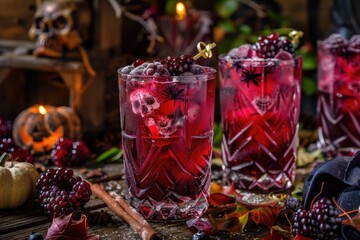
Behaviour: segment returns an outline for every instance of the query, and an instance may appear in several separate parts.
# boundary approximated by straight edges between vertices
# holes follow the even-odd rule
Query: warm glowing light
[[[176,18],[180,20],[184,19],[186,16],[186,9],[184,3],[180,2],[177,2],[176,7]]]
[[[40,105],[39,108],[39,110],[40,114],[44,114],[42,115],[46,114],[47,111],[46,110],[44,106]]]

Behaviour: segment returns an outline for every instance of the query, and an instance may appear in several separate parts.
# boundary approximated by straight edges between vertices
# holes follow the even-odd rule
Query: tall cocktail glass
[[[214,113],[215,80],[216,72],[213,68],[204,67],[205,72],[200,74],[185,74],[181,76],[148,76],[124,74],[118,71],[120,96],[120,115],[124,156],[125,178],[128,191],[127,200],[148,219],[155,220],[181,220],[201,215],[208,208],[209,189],[211,178],[211,163]]]
[[[227,56],[221,56],[219,60],[220,84],[220,101],[223,133],[222,148],[224,171],[230,183],[234,183],[236,188],[241,189],[260,192],[279,191],[290,188],[295,176],[295,163],[297,154],[296,150],[298,137],[298,124],[300,109],[300,85],[302,74],[302,59],[298,57],[294,59],[283,60],[271,58],[269,59],[251,58],[233,59]]]
[[[337,34],[333,34],[327,39],[318,42],[318,115],[319,119],[318,136],[320,147],[331,156],[336,154],[345,155],[353,155],[360,147],[360,35],[355,36],[348,41]]]

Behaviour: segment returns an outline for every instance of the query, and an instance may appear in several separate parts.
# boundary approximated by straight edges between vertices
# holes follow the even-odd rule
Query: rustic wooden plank
[[[79,72],[85,72],[82,62],[70,61],[63,61],[56,59],[42,58],[38,58],[32,55],[23,55],[5,54],[0,56],[0,67],[24,68],[28,69],[44,71],[55,71],[62,72],[60,71]]]

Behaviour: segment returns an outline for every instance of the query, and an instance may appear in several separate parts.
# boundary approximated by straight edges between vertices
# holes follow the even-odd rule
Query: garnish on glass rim
[[[210,58],[212,57],[212,53],[211,49],[215,47],[217,45],[214,43],[207,44],[203,42],[199,42],[197,45],[197,49],[199,53],[194,56],[193,59],[196,60],[202,57],[206,59],[206,58]],[[204,48],[204,49],[202,48],[203,46]]]
[[[299,40],[302,36],[303,38],[304,33],[301,31],[294,30],[289,33],[289,37],[293,39],[291,41],[293,45],[296,46],[299,44]]]

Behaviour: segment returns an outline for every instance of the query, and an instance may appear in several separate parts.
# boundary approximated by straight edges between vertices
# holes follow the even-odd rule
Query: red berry
[[[70,139],[64,138],[60,138],[54,145],[51,152],[51,156],[53,161],[55,165],[59,167],[66,166],[75,166],[80,164],[83,163],[90,158],[91,153],[89,149],[85,144],[84,142],[80,141],[73,141]]]
[[[187,55],[182,55],[179,57],[172,57],[168,56],[167,58],[160,60],[161,64],[163,64],[164,68],[166,68],[169,72],[171,76],[178,76],[185,72],[188,72],[190,68],[191,65],[195,62],[192,57],[193,56]]]
[[[18,148],[10,148],[9,152],[13,160],[20,162],[27,162],[33,164],[34,164],[34,159],[31,153],[27,150],[22,149]]]
[[[37,180],[36,187],[41,191],[39,196],[41,204],[47,214],[51,217],[55,217],[59,216],[63,214],[68,214],[74,211],[78,210],[86,204],[89,200],[92,193],[89,184],[78,177],[74,177],[72,169],[60,168],[56,170],[52,169],[48,169],[46,173],[42,175],[38,181]]]

